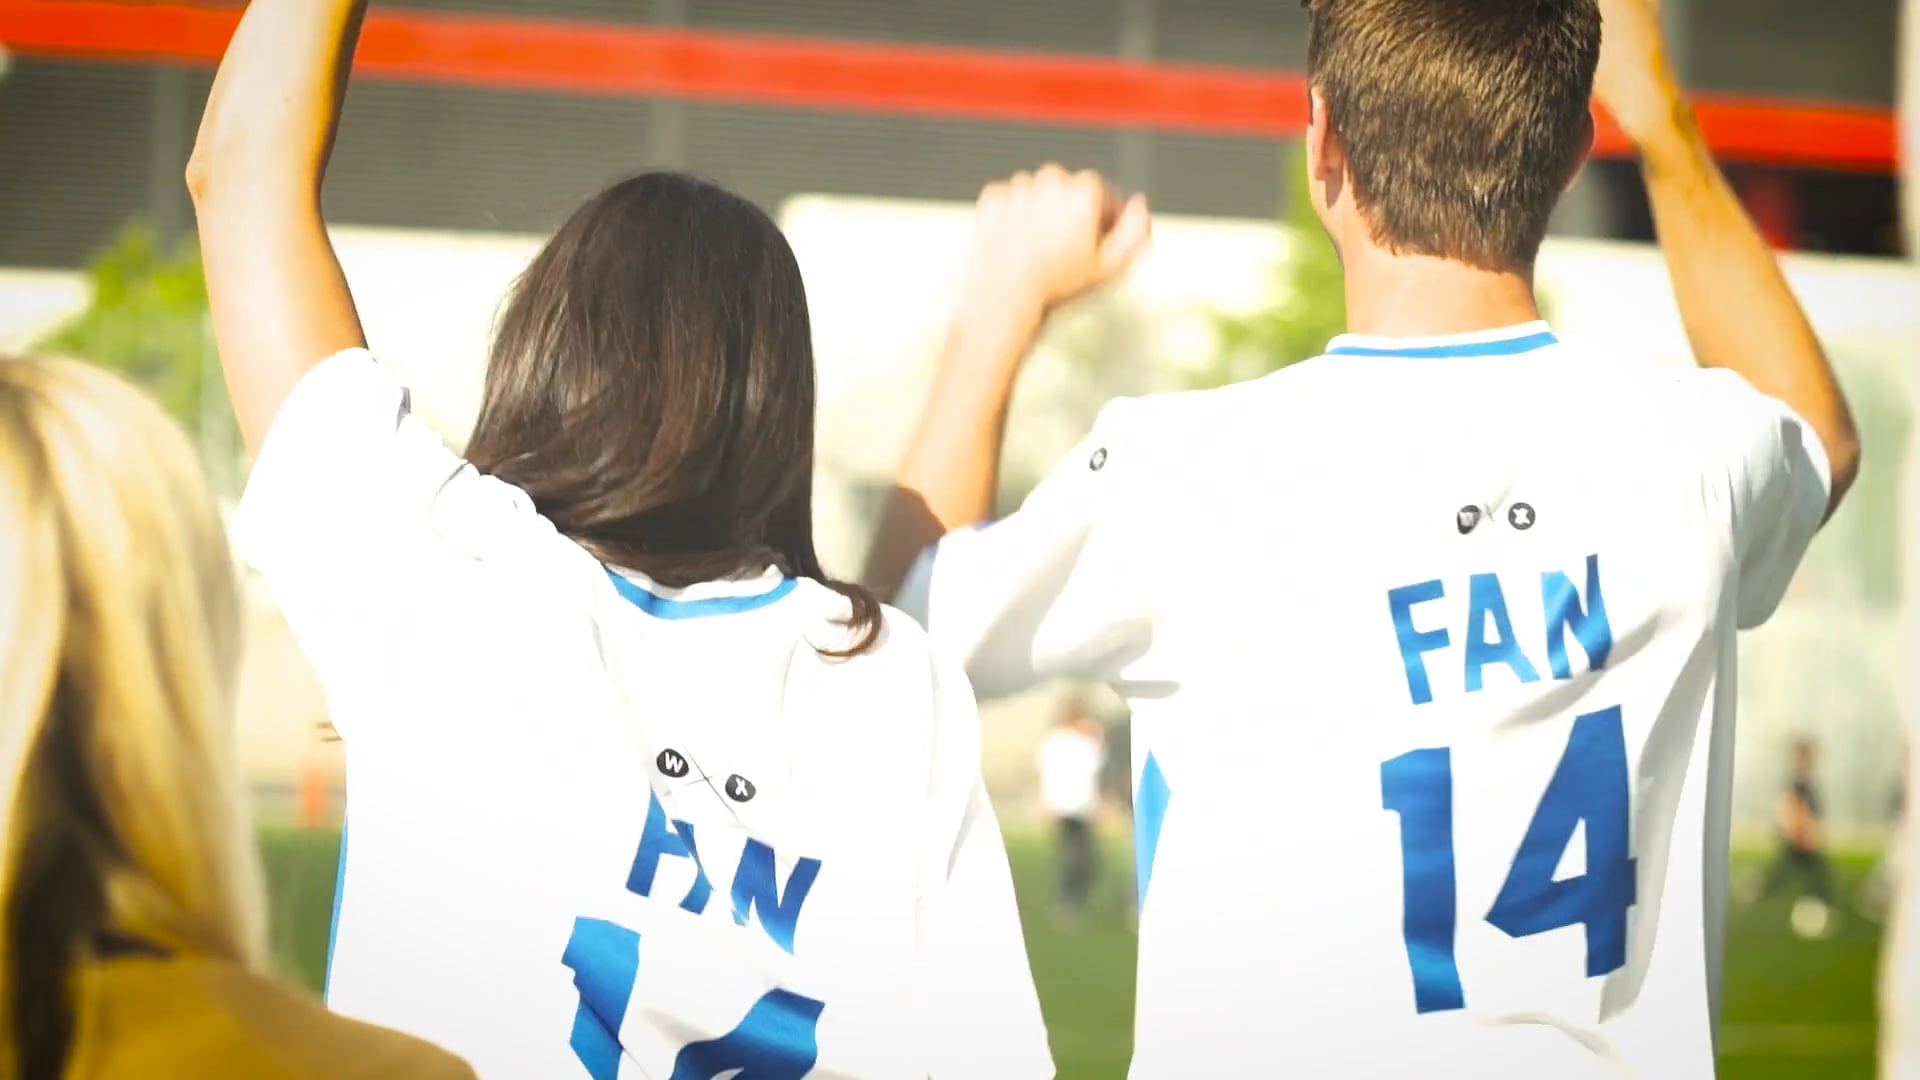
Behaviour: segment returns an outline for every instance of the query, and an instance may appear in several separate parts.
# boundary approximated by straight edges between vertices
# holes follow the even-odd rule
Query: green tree
[[[207,296],[197,250],[188,242],[167,253],[151,226],[137,222],[127,225],[87,268],[93,292],[89,306],[38,344],[41,349],[83,359],[123,375],[152,393],[173,415],[192,430],[201,424],[201,382],[205,371]]]
[[[1219,351],[1213,363],[1197,372],[1190,383],[1198,389],[1259,377],[1322,353],[1328,341],[1346,330],[1342,266],[1312,207],[1303,146],[1294,151],[1286,173],[1291,177],[1281,222],[1285,232],[1286,252],[1271,266],[1271,300],[1252,312],[1215,315]],[[1543,318],[1553,321],[1551,296],[1542,290],[1537,297]]]
[[[207,295],[198,249],[189,239],[168,250],[152,226],[138,220],[125,226],[87,268],[93,293],[88,307],[36,344],[39,351],[74,357],[114,371],[145,389],[195,437],[217,484],[232,480],[234,428],[221,383],[211,337]]]
[[[1286,201],[1280,221],[1286,232],[1286,251],[1269,270],[1272,280],[1270,302],[1251,312],[1216,315],[1215,324],[1220,346],[1215,362],[1195,373],[1192,382],[1197,387],[1216,386],[1258,377],[1322,353],[1329,339],[1344,331],[1346,320],[1341,265],[1312,208],[1303,147],[1294,151],[1287,170]]]

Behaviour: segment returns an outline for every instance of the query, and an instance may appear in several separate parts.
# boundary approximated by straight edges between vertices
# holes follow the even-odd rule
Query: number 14
[[[1630,854],[1628,769],[1621,710],[1618,706],[1576,717],[1566,747],[1522,839],[1511,868],[1485,919],[1515,939],[1576,924],[1586,927],[1586,975],[1602,976],[1625,965],[1627,910],[1636,902],[1635,861]],[[1403,870],[1404,932],[1418,1013],[1465,1007],[1455,955],[1456,898],[1451,755],[1447,747],[1416,750],[1382,764],[1383,807],[1400,815]],[[1578,877],[1555,881],[1554,874],[1580,823],[1585,823],[1586,873]]]

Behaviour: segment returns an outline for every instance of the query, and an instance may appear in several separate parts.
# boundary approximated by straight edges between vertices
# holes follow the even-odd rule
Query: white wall
[[[0,352],[22,352],[86,305],[90,295],[89,286],[82,274],[0,267]]]

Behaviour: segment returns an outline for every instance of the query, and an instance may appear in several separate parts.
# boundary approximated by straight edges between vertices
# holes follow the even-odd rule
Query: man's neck
[[[1369,245],[1353,245],[1359,249],[1346,256],[1344,280],[1348,333],[1382,337],[1433,337],[1474,332],[1536,321],[1541,318],[1530,272],[1485,271],[1459,262],[1423,256],[1394,255]]]

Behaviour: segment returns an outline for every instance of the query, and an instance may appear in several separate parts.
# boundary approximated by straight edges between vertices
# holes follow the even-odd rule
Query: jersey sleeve
[[[1717,424],[1717,445],[1725,447],[1724,478],[1730,501],[1734,551],[1738,568],[1737,611],[1739,628],[1748,630],[1764,623],[1778,606],[1813,538],[1823,523],[1830,500],[1831,477],[1829,460],[1817,434],[1784,403],[1760,393],[1734,372],[1720,370],[1701,373],[1710,398],[1700,413]]]
[[[263,576],[327,693],[336,726],[351,739],[345,720],[355,711],[340,700],[378,689],[397,642],[411,624],[421,580],[435,559],[480,557],[488,546],[530,535],[538,519],[525,495],[506,483],[480,475],[411,412],[409,393],[394,374],[361,348],[330,356],[305,375],[276,415],[249,477],[233,525],[238,553]]]
[[[935,664],[936,722],[927,823],[922,844],[918,982],[921,1000],[915,1012],[927,1026],[921,1041],[929,1050],[927,1075],[936,1080],[1049,1080],[1055,1072],[1028,959],[1010,870],[997,820],[981,778],[977,710],[967,679],[942,659]]]
[[[1111,676],[1146,645],[1149,628],[1139,576],[1148,561],[1127,557],[1131,530],[1113,519],[1129,504],[1145,505],[1140,496],[1123,493],[1141,482],[1142,463],[1120,437],[1127,403],[1114,402],[1104,410],[1092,433],[1067,455],[1015,513],[993,524],[953,531],[921,554],[895,602],[925,625],[940,650],[961,660],[976,690],[985,698],[1011,693],[1059,675],[1098,679]]]

